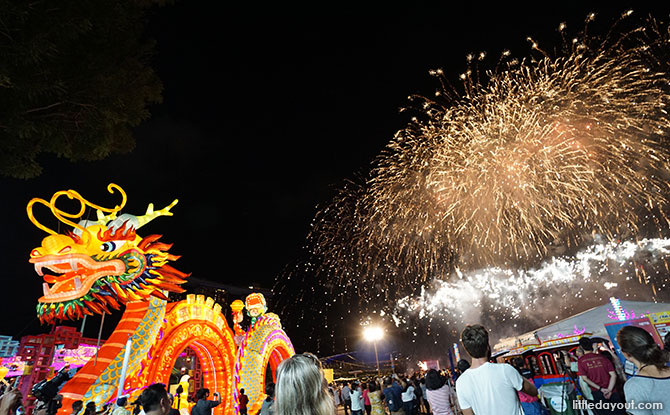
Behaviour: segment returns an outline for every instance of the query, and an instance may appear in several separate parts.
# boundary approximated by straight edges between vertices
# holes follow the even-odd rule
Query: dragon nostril
[[[72,251],[70,250],[73,249],[69,246],[67,246],[63,248],[57,253],[62,254]]]
[[[31,257],[35,257],[42,256],[38,249],[34,249],[31,253]]]

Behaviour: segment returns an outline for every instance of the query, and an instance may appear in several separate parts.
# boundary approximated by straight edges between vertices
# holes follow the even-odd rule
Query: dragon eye
[[[105,252],[111,252],[117,249],[116,244],[112,241],[107,241],[109,242],[105,242],[101,245],[100,249]]]

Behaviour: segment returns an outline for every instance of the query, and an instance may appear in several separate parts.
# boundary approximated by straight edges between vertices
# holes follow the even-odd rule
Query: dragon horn
[[[113,212],[109,215],[105,215],[103,211],[99,210],[96,210],[97,214],[97,219],[98,219],[97,223],[102,225],[106,225],[109,221],[113,220],[117,218],[116,212]]]
[[[137,229],[143,226],[152,220],[160,216],[170,216],[174,215],[169,210],[178,203],[178,199],[175,199],[172,203],[164,208],[154,212],[154,206],[152,203],[148,205],[147,211],[146,211],[145,215],[137,217],[138,223]]]

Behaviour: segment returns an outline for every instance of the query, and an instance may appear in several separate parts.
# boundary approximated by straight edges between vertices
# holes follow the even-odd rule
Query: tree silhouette
[[[150,64],[154,42],[143,37],[143,24],[147,10],[154,2],[132,0],[110,1],[47,0],[27,1],[0,0],[0,147],[0,175],[21,178],[37,177],[42,170],[37,158],[40,154],[49,153],[72,160],[99,160],[111,154],[130,151],[136,145],[130,129],[149,117],[148,104],[161,102],[162,84]]]

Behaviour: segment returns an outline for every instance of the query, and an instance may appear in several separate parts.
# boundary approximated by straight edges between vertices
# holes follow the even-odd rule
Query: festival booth
[[[73,401],[94,402],[98,410],[124,396],[132,403],[145,387],[154,383],[165,383],[173,393],[182,385],[173,405],[186,415],[194,403],[188,399],[193,388],[192,372],[185,371],[175,380],[179,359],[197,361],[198,385],[221,393],[222,403],[213,410],[216,415],[239,414],[238,394],[242,387],[249,399],[248,413],[257,413],[262,405],[265,383],[274,379],[279,363],[295,353],[277,315],[268,312],[264,295],[255,292],[231,304],[232,329],[221,307],[210,298],[189,294],[184,301],[169,302],[169,294],[185,292],[180,286],[190,277],[169,265],[179,258],[169,252],[172,245],[160,241],[161,235],[140,236],[138,230],[147,223],[161,216],[170,216],[177,201],[158,211],[150,203],[144,215],[120,214],[126,203],[126,194],[118,185],[110,184],[107,191],[121,195],[121,202],[112,209],[91,203],[74,190],[56,192],[50,200],[32,199],[27,206],[28,217],[36,226],[49,234],[30,254],[30,262],[43,280],[43,296],[38,299],[37,313],[41,322],[57,327],[50,334],[35,336],[20,344],[15,355],[2,361],[20,382],[28,415],[33,410],[35,399],[48,403],[47,413],[55,414],[58,405],[53,405],[56,390],[63,398],[58,414],[69,414]],[[111,336],[101,346],[85,339],[73,328],[56,326],[58,321],[79,319],[94,314],[109,315],[114,309],[124,313]],[[67,231],[59,233],[42,224],[32,212],[36,205],[45,206]],[[55,204],[64,196],[80,206],[74,212],[63,210]],[[98,215],[94,221],[85,216],[87,208],[93,208]],[[21,364],[30,361],[32,368],[28,373]]]
[[[563,351],[573,355],[578,346],[579,338],[583,336],[591,337],[601,347],[608,350],[614,355],[617,350],[614,344],[616,332],[607,327],[626,325],[629,320],[646,320],[655,330],[664,334],[670,331],[670,304],[620,300],[612,298],[610,302],[532,331],[516,336],[502,339],[493,347],[493,353],[498,355],[498,360],[510,363],[516,358],[521,357],[527,367],[533,371],[535,384],[539,387],[544,384],[571,380],[566,374]],[[623,368],[623,363],[615,362],[620,372]]]

